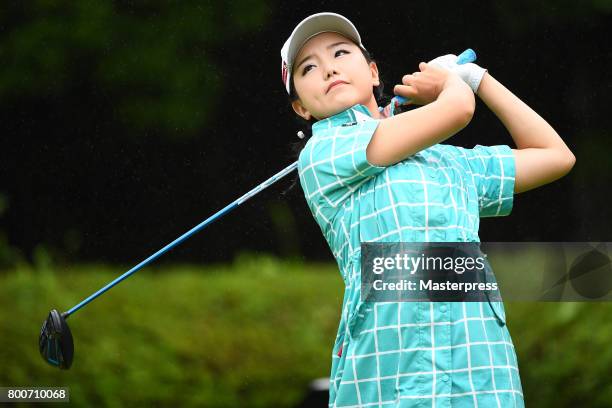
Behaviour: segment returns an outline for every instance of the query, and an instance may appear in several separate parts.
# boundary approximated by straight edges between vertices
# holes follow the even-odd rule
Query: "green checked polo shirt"
[[[367,108],[359,104],[328,118],[317,122],[312,126],[313,135],[299,155],[298,166],[300,182],[308,205],[337,262],[345,287],[341,318],[332,354],[329,407],[524,407],[523,394],[514,346],[506,324],[503,302],[361,302],[361,242],[479,242],[478,230],[480,217],[504,216],[512,212],[515,166],[512,150],[506,145],[486,146],[476,145],[472,150],[445,144],[436,144],[392,166],[382,167],[370,164],[366,158],[366,148],[380,120],[372,118]]]

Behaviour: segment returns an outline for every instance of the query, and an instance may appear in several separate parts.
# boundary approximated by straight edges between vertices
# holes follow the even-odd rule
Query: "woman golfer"
[[[549,124],[477,64],[456,65],[452,54],[419,65],[419,72],[404,77],[393,93],[408,98],[413,105],[424,105],[400,114],[378,106],[376,97],[381,87],[378,69],[363,46],[360,35],[349,20],[335,13],[319,13],[308,17],[297,25],[282,48],[282,78],[296,114],[312,123],[312,135],[300,153],[298,162],[299,178],[308,205],[336,259],[345,285],[341,319],[333,349],[329,405],[335,407],[361,406],[412,407],[523,407],[524,401],[515,350],[505,322],[505,311],[502,302],[363,302],[360,297],[361,242],[478,242],[479,217],[506,216],[512,211],[513,195],[549,183],[570,172],[576,158]],[[468,125],[475,110],[475,92],[507,128],[517,147],[476,145],[472,150],[441,143]]]

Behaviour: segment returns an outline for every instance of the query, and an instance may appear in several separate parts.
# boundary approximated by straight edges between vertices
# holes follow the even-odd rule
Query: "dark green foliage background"
[[[300,402],[311,379],[328,376],[343,292],[342,280],[334,264],[304,264],[280,260],[274,257],[243,254],[231,264],[210,266],[182,265],[145,268],[68,319],[75,341],[75,361],[70,371],[60,371],[46,364],[38,354],[37,342],[40,326],[50,307],[66,310],[117,276],[122,268],[104,265],[52,266],[41,257],[36,267],[23,265],[0,276],[0,386],[69,386],[72,404],[79,406],[147,406],[290,407]],[[508,326],[516,348],[527,407],[607,407],[612,399],[611,379],[612,350],[609,346],[612,305],[605,303],[506,303]]]

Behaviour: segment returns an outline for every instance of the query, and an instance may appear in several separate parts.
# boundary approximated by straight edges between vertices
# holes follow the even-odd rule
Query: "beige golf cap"
[[[342,15],[330,12],[324,12],[311,15],[300,22],[295,28],[281,49],[282,69],[282,80],[289,95],[292,71],[292,67],[295,58],[304,44],[312,37],[323,32],[336,32],[352,40],[363,49],[365,49],[361,42],[361,38],[355,26],[346,18]]]

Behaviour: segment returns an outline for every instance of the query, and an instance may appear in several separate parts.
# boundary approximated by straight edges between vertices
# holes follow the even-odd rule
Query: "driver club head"
[[[69,369],[73,361],[74,349],[72,335],[63,315],[55,309],[50,311],[48,318],[43,323],[40,334],[39,343],[40,354],[45,361],[51,365],[63,369]]]

